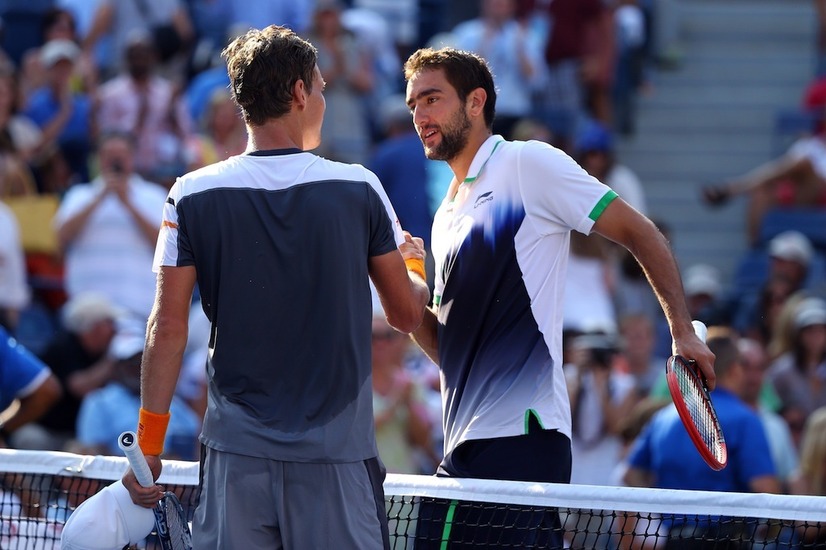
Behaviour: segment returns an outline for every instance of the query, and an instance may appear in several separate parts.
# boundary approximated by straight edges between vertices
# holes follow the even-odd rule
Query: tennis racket
[[[695,446],[706,463],[714,470],[722,470],[727,464],[727,450],[723,433],[708,391],[705,379],[695,362],[678,355],[668,358],[666,365],[666,374],[669,391],[680,418]],[[705,342],[706,326],[698,321],[693,321],[695,332]]]
[[[175,494],[167,491],[153,509],[157,530],[157,534],[163,550],[192,550],[191,535],[185,514],[181,505]],[[137,443],[137,437],[134,432],[128,431],[121,434],[118,440],[119,446],[124,453],[140,485],[150,487],[154,485],[153,476],[143,453]]]

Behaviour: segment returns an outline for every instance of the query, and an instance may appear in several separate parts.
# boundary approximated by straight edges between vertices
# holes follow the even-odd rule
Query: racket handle
[[[706,325],[702,322],[697,320],[692,321],[692,325],[694,329],[696,335],[704,342],[706,341],[707,329]]]
[[[152,487],[154,484],[153,476],[145,457],[137,442],[137,435],[131,431],[127,431],[122,433],[118,439],[118,444],[120,448],[124,453],[140,485],[144,487]]]

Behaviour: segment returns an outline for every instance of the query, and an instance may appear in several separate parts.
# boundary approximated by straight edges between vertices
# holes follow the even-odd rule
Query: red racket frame
[[[708,466],[717,472],[727,465],[727,448],[721,427],[707,389],[696,369],[696,364],[680,356],[674,356],[668,359],[666,367],[666,376],[669,390],[680,418],[693,443]],[[719,460],[707,446],[702,436],[696,426],[685,402],[679,381],[672,365],[673,362],[680,362],[689,374],[693,385],[700,390],[704,407],[712,419],[721,443],[722,456]]]

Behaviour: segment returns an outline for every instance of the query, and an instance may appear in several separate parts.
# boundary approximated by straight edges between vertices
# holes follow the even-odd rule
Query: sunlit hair
[[[801,442],[800,465],[800,471],[808,482],[811,495],[826,495],[826,407],[820,407],[811,413],[806,422]]]
[[[261,30],[253,29],[232,41],[221,53],[226,62],[231,84],[232,97],[240,108],[245,121],[249,124],[259,126],[271,119],[279,118],[290,111],[294,84],[301,79],[309,93],[312,89],[314,71],[317,61],[317,49],[288,28],[272,25]]]
[[[738,336],[731,328],[723,326],[713,326],[708,328],[707,339],[707,344],[709,348],[715,356],[715,362],[714,366],[718,378],[724,376],[731,371],[732,366],[739,361],[740,357],[738,346]]]
[[[459,98],[463,103],[472,91],[478,88],[484,89],[487,95],[483,113],[486,126],[491,129],[495,115],[496,93],[492,73],[486,61],[481,57],[473,53],[447,47],[436,50],[431,48],[421,49],[415,52],[409,57],[404,66],[405,79],[409,81],[415,74],[430,70],[443,70],[447,80],[455,89]]]

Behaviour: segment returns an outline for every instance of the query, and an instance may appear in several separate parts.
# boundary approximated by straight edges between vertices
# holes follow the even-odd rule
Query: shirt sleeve
[[[51,374],[50,368],[0,328],[0,410],[5,409],[15,399],[27,397],[39,388]]]
[[[518,176],[521,194],[527,217],[536,225],[540,234],[551,234],[574,230],[585,234],[589,234],[595,222],[609,203],[618,196],[615,192],[582,169],[572,158],[560,150],[541,142],[531,141],[525,143],[519,154],[518,167]]]
[[[375,221],[371,229],[370,255],[375,256],[385,254],[398,247],[404,240],[402,228],[394,209],[384,189],[375,174],[365,169],[366,181],[375,193],[371,194],[371,214]]]
[[[177,267],[187,265],[194,265],[194,259],[189,246],[185,228],[182,228],[178,210],[178,203],[181,199],[180,184],[180,179],[171,189],[162,210],[162,218],[153,263],[153,271],[157,273],[161,266]]]

